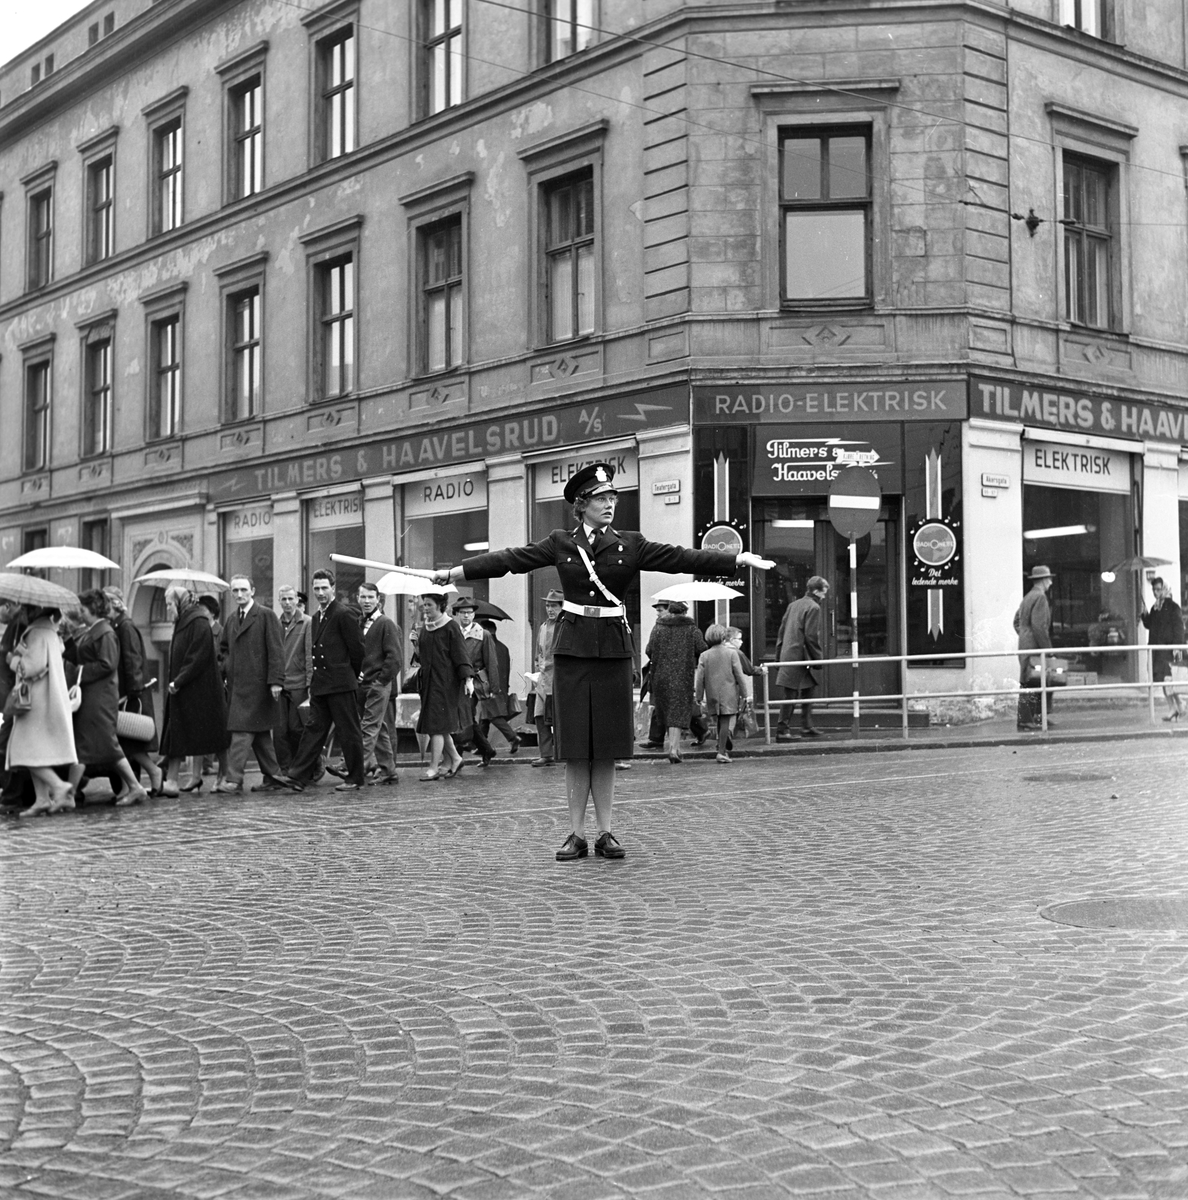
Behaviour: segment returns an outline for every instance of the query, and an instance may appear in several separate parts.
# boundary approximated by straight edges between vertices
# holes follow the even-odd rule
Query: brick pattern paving
[[[406,781],[344,800],[325,788],[296,797],[203,798],[0,825],[0,1195],[101,1200],[223,1197],[478,1200],[815,1196],[836,1200],[1020,1197],[1188,1197],[1188,933],[1081,929],[1045,921],[1038,910],[1064,900],[1187,892],[1183,752],[1141,741],[1092,747],[1026,746],[746,761],[727,767],[641,763],[621,776],[617,828],[629,858],[556,865],[552,852],[564,837],[559,773],[505,765],[433,786]]]

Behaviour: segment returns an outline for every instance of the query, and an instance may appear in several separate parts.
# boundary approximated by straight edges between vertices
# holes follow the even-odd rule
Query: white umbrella
[[[28,551],[7,564],[9,568],[120,570],[119,564],[108,558],[91,550],[70,546],[53,546]]]
[[[219,589],[229,589],[230,584],[214,574],[190,568],[163,568],[135,578],[134,582],[144,583],[165,588],[175,583],[200,584]]]
[[[730,599],[742,597],[742,593],[725,585],[711,581],[694,581],[671,585],[661,590],[653,596],[653,601],[681,601],[686,602]]]
[[[390,571],[375,581],[378,591],[386,595],[416,595],[433,594],[443,595],[459,590],[452,584],[438,585],[422,576],[409,574],[402,571]]]
[[[79,599],[74,593],[57,584],[39,577],[14,573],[0,572],[0,599],[10,600],[17,603],[59,608],[76,607]]]

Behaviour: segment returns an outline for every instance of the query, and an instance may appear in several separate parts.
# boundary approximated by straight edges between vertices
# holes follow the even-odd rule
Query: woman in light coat
[[[707,629],[705,638],[709,648],[699,656],[694,685],[697,702],[704,705],[704,715],[717,717],[717,763],[730,763],[731,736],[737,714],[741,711],[746,694],[746,677],[738,650],[727,642],[728,629],[716,623]]]
[[[75,807],[72,786],[56,774],[53,767],[73,765],[76,761],[74,736],[58,626],[61,615],[58,609],[26,606],[29,624],[14,652],[14,667],[18,686],[23,679],[29,683],[32,706],[28,711],[10,718],[14,723],[7,750],[6,769],[25,768],[33,778],[36,798],[33,806],[20,812],[21,817],[47,815]]]

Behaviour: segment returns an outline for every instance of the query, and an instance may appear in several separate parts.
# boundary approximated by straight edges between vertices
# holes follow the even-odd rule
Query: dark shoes
[[[378,771],[370,776],[369,783],[373,786],[383,786],[396,785],[400,782],[398,774],[394,771],[389,773]]]
[[[539,757],[531,761],[531,766],[536,768],[554,765],[555,760],[552,758]]]
[[[361,791],[364,785],[347,780],[335,786],[334,790],[337,792],[352,792]]]
[[[282,776],[277,781],[286,789],[297,792],[303,792],[305,789],[305,783],[290,776]]]
[[[802,728],[801,733],[801,738],[809,737],[813,737],[813,738],[822,736],[821,731],[814,726],[807,726]]]
[[[614,836],[609,831],[601,834],[595,842],[595,855],[609,859],[621,859],[625,857],[625,852]]]
[[[518,752],[523,740],[517,737],[511,744],[509,748],[509,754],[514,755]]]
[[[575,834],[571,834],[560,849],[556,853],[556,860],[560,862],[569,861],[587,857],[588,853],[588,843],[584,838],[580,838]]]
[[[791,734],[785,732],[776,734],[775,741],[779,743],[790,743],[796,740]]]
[[[265,776],[260,784],[252,786],[250,790],[254,793],[281,792],[288,791],[288,788],[277,779],[270,776]]]

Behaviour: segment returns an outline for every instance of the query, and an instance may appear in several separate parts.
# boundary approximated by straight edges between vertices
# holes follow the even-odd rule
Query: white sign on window
[[[223,514],[224,538],[226,542],[235,542],[248,541],[272,536],[272,509],[270,504],[248,506]]]
[[[483,471],[424,480],[404,485],[404,512],[406,519],[420,518],[461,512],[487,509],[487,479]]]
[[[581,468],[596,462],[606,462],[615,468],[613,483],[617,490],[637,490],[639,486],[638,459],[636,450],[618,450],[606,452],[588,452],[584,455],[538,464],[536,468],[536,500],[549,500],[562,498],[566,484]]]
[[[361,491],[345,494],[321,497],[308,501],[307,510],[308,528],[312,531],[363,525],[363,495]]]
[[[1023,445],[1023,479],[1025,483],[1098,492],[1129,494],[1131,486],[1130,455],[1097,448],[1054,443],[1025,441]]]

